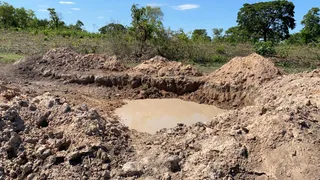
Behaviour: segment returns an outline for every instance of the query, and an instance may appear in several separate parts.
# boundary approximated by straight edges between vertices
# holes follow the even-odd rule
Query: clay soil
[[[268,179],[272,180],[283,179],[303,179],[318,180],[320,175],[320,70],[297,74],[287,75],[273,65],[271,61],[256,54],[245,57],[237,57],[216,71],[210,74],[202,74],[194,67],[171,61],[159,56],[143,62],[134,68],[127,67],[116,58],[100,54],[81,55],[67,48],[52,49],[42,56],[24,58],[14,64],[1,64],[0,69],[0,179],[146,179],[150,180],[157,179],[169,180],[182,179]],[[215,117],[208,123],[199,123],[189,126],[180,123],[174,128],[161,130],[155,134],[146,134],[129,129],[113,114],[114,110],[124,104],[124,99],[145,99],[147,98],[177,98],[207,104],[214,104],[229,111]]]

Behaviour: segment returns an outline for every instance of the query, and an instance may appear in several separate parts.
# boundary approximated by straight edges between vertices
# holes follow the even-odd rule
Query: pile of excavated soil
[[[236,57],[231,60],[220,68],[207,76],[208,83],[221,84],[228,84],[231,86],[240,86],[245,87],[254,86],[256,87],[267,81],[269,81],[277,77],[283,73],[276,67],[272,61],[259,55],[255,53],[245,57]]]
[[[79,54],[72,50],[68,48],[56,48],[58,49],[53,49],[44,54],[42,57],[32,58],[28,58],[16,63],[16,66],[25,71],[34,71],[34,73],[39,73],[44,76],[58,76],[62,74],[77,74],[80,72],[84,72],[88,71],[99,70],[103,72],[106,71],[124,71],[128,69],[124,64],[117,60],[116,56],[109,56],[102,54],[89,54],[83,55]]]
[[[246,107],[240,110],[234,110],[216,117],[211,122],[206,124],[198,123],[189,127],[180,125],[175,128],[162,130],[153,136],[147,139],[137,147],[141,148],[129,163],[144,172],[143,178],[152,177],[156,179],[166,178],[171,179],[292,179],[319,179],[320,173],[320,70],[311,74],[289,75],[275,80],[262,87],[256,100],[256,105]]]
[[[153,75],[161,77],[166,76],[200,76],[203,74],[200,72],[195,68],[190,65],[184,65],[180,62],[176,62],[170,61],[169,60],[165,58],[160,56],[157,56],[153,58],[142,63],[138,65],[131,70],[134,72],[141,73],[149,75]]]
[[[210,104],[216,104],[224,108],[240,107],[252,104],[255,93],[256,88],[258,88],[263,84],[280,76],[283,74],[273,63],[272,61],[257,54],[252,54],[245,57],[236,57],[221,67],[221,68],[204,78],[205,83],[202,89],[194,93],[195,97],[202,102]]]
[[[96,110],[88,108],[86,105],[71,106],[62,98],[50,96],[49,93],[33,98],[26,96],[16,96],[10,100],[0,103],[0,179],[109,179],[112,173],[117,173],[131,153],[133,152],[130,143],[130,132],[127,127],[111,119],[101,117]]]

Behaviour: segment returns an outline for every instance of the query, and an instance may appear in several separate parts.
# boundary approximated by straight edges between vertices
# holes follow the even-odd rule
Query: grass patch
[[[24,56],[16,54],[0,53],[0,62],[5,63],[12,63],[24,57]]]
[[[193,66],[195,66],[200,72],[205,73],[211,73],[215,71],[225,64],[226,63],[212,63],[209,65],[197,64],[193,64]]]
[[[289,74],[292,74],[304,72],[310,72],[315,69],[313,68],[305,68],[301,67],[303,68],[295,67],[277,67],[283,70],[285,72]]]

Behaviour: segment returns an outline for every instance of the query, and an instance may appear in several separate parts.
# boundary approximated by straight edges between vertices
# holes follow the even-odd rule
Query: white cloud
[[[72,14],[72,12],[70,11],[66,13]]]
[[[96,17],[99,19],[104,19],[104,16],[98,16],[100,17]]]
[[[77,4],[75,2],[67,1],[61,1],[58,3],[63,4],[70,4],[68,5],[73,4]]]
[[[81,9],[79,8],[70,8],[75,11],[79,11]]]
[[[40,9],[37,11],[42,12],[47,12],[49,10],[45,9]]]
[[[195,9],[200,8],[200,5],[194,4],[182,4],[184,5],[174,6],[173,7],[174,9],[183,11],[186,10]]]

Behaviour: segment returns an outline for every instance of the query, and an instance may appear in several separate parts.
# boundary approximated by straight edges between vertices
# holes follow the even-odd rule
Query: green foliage
[[[295,29],[294,9],[295,7],[293,3],[285,0],[278,0],[276,1],[261,2],[252,4],[244,4],[240,10],[238,14],[237,22],[238,22],[240,28],[246,31],[251,34],[251,38],[253,38],[257,40],[261,38],[265,41],[278,41],[283,40],[289,38],[289,29]]]
[[[216,52],[221,55],[222,55],[226,54],[226,50],[224,46],[217,46],[216,48]]]
[[[11,63],[16,61],[22,58],[23,58],[23,56],[15,54],[7,53],[0,53],[0,62],[5,63]]]
[[[163,14],[160,8],[158,7],[149,7],[151,6],[143,7],[139,8],[137,4],[133,4],[131,10],[131,14],[132,20],[131,25],[133,26],[129,28],[130,34],[134,39],[137,43],[136,55],[137,57],[141,57],[147,50],[147,41],[157,38],[157,37],[163,28],[162,20],[163,18]]]
[[[224,56],[218,55],[214,55],[212,58],[212,62],[217,63],[223,63],[227,62],[227,58]]]
[[[16,27],[15,17],[15,8],[11,5],[5,2],[1,2],[0,0],[0,26],[1,28],[5,28]]]
[[[207,33],[206,29],[195,29],[192,34],[191,39],[195,42],[202,42],[200,43],[207,42],[211,42],[211,40],[210,36],[207,35]]]
[[[276,54],[276,51],[274,47],[272,42],[268,41],[266,42],[259,42],[255,43],[254,48],[256,53],[257,53],[264,56],[272,56]]]
[[[107,25],[102,27],[98,30],[101,34],[108,34],[112,35],[121,34],[125,33],[127,31],[126,27],[125,27],[121,24],[113,23],[111,23]]]
[[[320,37],[320,8],[316,7],[311,9],[310,9],[307,14],[303,17],[301,24],[305,26],[304,27],[301,32],[302,39],[304,43],[317,42],[319,37]]]
[[[280,58],[288,58],[289,56],[289,51],[288,47],[281,47],[283,48],[278,48],[280,49],[276,50],[276,54],[280,56]]]
[[[222,40],[223,39],[223,35],[222,34],[224,30],[222,29],[224,28],[214,28],[212,29],[213,33],[213,41],[217,42]]]
[[[227,30],[226,29],[225,35],[224,37],[225,41],[232,43],[239,43],[250,42],[251,38],[249,33],[245,30],[240,28],[239,26],[234,26],[236,27],[232,27]]]

